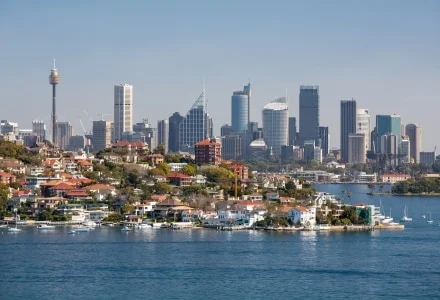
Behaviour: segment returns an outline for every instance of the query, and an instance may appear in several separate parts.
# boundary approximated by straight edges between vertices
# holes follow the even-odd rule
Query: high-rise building
[[[400,162],[404,164],[408,164],[411,163],[411,144],[408,136],[404,136],[401,141],[400,158]]]
[[[341,158],[343,162],[348,162],[348,147],[348,138],[350,134],[356,133],[356,121],[357,113],[356,102],[353,98],[352,100],[341,100],[340,125],[340,136]]]
[[[289,117],[289,121],[288,136],[289,134],[288,140],[288,144],[291,146],[296,145],[297,134],[296,117]]]
[[[132,131],[133,121],[133,86],[128,84],[114,85],[114,140],[121,140],[123,132],[127,132]]]
[[[432,152],[420,152],[420,164],[423,165],[431,167],[435,162],[436,154],[436,152],[434,151]]]
[[[396,135],[392,134],[383,134],[380,139],[381,154],[386,156],[387,165],[394,167],[398,166],[399,158],[398,160],[399,150],[398,138]],[[400,125],[399,127],[399,132],[400,130]]]
[[[288,109],[287,98],[283,97],[275,100],[269,103],[264,106],[262,114],[263,124],[263,134],[268,148],[272,150],[273,155],[279,156],[281,153],[281,146],[288,145]]]
[[[212,120],[208,114],[207,109],[205,96],[205,92],[203,91],[180,124],[179,127],[179,151],[185,152],[194,153],[194,148],[196,143],[205,139],[212,137]]]
[[[225,124],[221,126],[220,131],[221,132],[220,135],[223,136],[227,136],[233,133],[232,126],[227,124]]]
[[[316,147],[315,140],[305,140],[304,143],[303,150],[304,148],[304,160],[307,162],[309,162],[315,159],[315,149]]]
[[[243,91],[237,91],[233,92],[231,99],[231,120],[232,130],[235,132],[245,132],[248,130],[248,126],[250,121],[250,107],[251,89],[250,84],[244,86]]]
[[[168,119],[169,123],[169,131],[168,148],[169,152],[179,152],[180,143],[179,142],[179,128],[180,124],[184,119],[183,115],[182,117],[178,112],[176,112]]]
[[[195,161],[197,165],[209,164],[212,165],[219,165],[222,159],[221,155],[221,151],[222,145],[214,140],[216,139],[207,139],[197,142],[195,145]]]
[[[330,139],[329,132],[329,128],[327,127],[320,126],[319,128],[319,132],[320,148],[321,146],[323,156],[326,157],[329,153],[329,143]]]
[[[75,135],[70,137],[68,146],[67,147],[68,150],[71,151],[78,151],[84,149],[86,145],[86,140],[85,136],[81,135]]]
[[[239,135],[229,134],[231,135],[222,136],[222,159],[225,160],[241,160],[242,158],[242,137]]]
[[[420,163],[420,153],[422,149],[422,127],[416,124],[407,124],[405,128],[405,132],[406,136],[408,136],[410,143],[410,156],[414,163]]]
[[[149,122],[148,119],[142,119],[144,120],[133,125],[133,132],[136,133],[140,134],[140,140],[148,144],[149,149],[152,151],[156,148],[156,139],[157,133],[156,128],[153,128]],[[128,132],[127,136],[129,136],[131,132]],[[127,138],[123,138],[123,140],[125,139]],[[125,136],[124,133],[123,136]]]
[[[319,137],[319,103],[320,99],[319,94],[319,86],[300,86],[299,103],[299,145],[303,145],[305,140],[317,140]]]
[[[370,145],[371,145],[370,141],[371,133],[371,120],[368,109],[357,109],[356,124],[356,133],[364,134],[365,136],[365,141],[366,151],[370,150]]]
[[[46,140],[46,126],[44,122],[45,121],[34,120],[32,123],[32,130],[38,137],[40,142]]]
[[[347,162],[350,164],[362,164],[366,163],[366,147],[365,145],[366,141],[365,134],[361,133],[350,133],[348,136],[348,158]]]
[[[66,149],[69,144],[70,139],[73,134],[73,128],[70,122],[57,122],[56,125],[56,136],[57,146],[61,149]]]
[[[163,145],[164,147],[165,153],[168,153],[169,130],[169,120],[160,120],[159,122],[158,120],[157,133],[157,145]]]
[[[4,134],[11,133],[15,136],[18,136],[19,134],[19,127],[18,123],[14,122],[11,122],[7,120],[1,120],[0,125],[0,130],[1,134]]]
[[[111,147],[112,127],[112,122],[108,121],[100,120],[102,121],[93,121],[93,126],[92,130],[93,136],[92,141],[93,151],[96,152],[106,149],[110,147]]]
[[[400,116],[396,115],[376,115],[376,122],[377,138],[376,149],[377,153],[385,153],[382,149],[382,143],[381,143],[383,135],[392,135],[396,136],[397,142],[397,147],[399,150],[401,138],[401,120]]]

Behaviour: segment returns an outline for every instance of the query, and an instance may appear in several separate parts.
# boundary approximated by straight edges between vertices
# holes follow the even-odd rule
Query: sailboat
[[[404,210],[404,215],[401,219],[400,221],[403,222],[408,222],[412,221],[412,218],[408,217],[407,206],[406,204]]]
[[[424,211],[421,217],[424,219],[426,219],[426,204],[424,204]]]
[[[429,220],[425,221],[429,224],[432,224],[433,222],[431,214],[431,211],[430,214]]]
[[[390,214],[389,216],[385,216],[385,218],[380,222],[383,224],[389,224],[393,223],[393,218],[391,216],[391,207],[390,209]]]
[[[8,232],[16,233],[17,232],[21,232],[21,229],[17,227],[18,223],[17,213],[17,209],[14,209],[15,215],[15,227],[10,227],[8,228]]]

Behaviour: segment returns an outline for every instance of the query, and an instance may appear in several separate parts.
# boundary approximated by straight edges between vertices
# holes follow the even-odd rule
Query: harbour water
[[[386,211],[390,207],[395,221],[402,217],[404,205],[408,205],[408,215],[414,219],[402,231],[328,232],[285,232],[245,231],[229,232],[206,229],[187,229],[174,231],[159,229],[138,229],[122,233],[119,227],[99,228],[92,231],[69,236],[69,227],[60,227],[55,230],[39,231],[35,228],[23,228],[22,232],[14,234],[0,228],[0,259],[2,271],[0,277],[0,299],[240,299],[402,299],[434,299],[440,297],[440,198],[377,196],[367,196],[368,187],[359,185],[326,185],[315,187],[319,190],[339,194],[342,188],[353,194],[347,202],[380,204],[381,199]],[[428,224],[421,217],[425,210],[432,213],[433,224]]]

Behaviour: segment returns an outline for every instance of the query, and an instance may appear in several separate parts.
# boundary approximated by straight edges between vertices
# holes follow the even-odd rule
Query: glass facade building
[[[283,97],[284,98],[279,98],[269,103],[264,107],[262,115],[263,121],[263,136],[268,148],[272,150],[273,155],[277,156],[281,155],[281,147],[287,145],[288,145],[288,109],[287,98]]]
[[[309,140],[317,140],[319,137],[319,103],[320,99],[319,94],[319,86],[300,86],[299,103],[299,145],[303,145],[304,141]]]

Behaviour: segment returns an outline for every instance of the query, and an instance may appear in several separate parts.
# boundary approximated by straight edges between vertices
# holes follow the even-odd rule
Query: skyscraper
[[[32,132],[36,134],[40,142],[44,141],[46,138],[46,126],[44,122],[45,121],[34,120],[32,123]]]
[[[133,121],[133,86],[128,84],[114,85],[114,140],[121,140],[123,132],[127,132],[132,131]]]
[[[403,164],[407,164],[411,163],[411,144],[408,136],[404,136],[403,138],[402,136],[400,153],[401,155],[400,160]]]
[[[248,85],[244,86],[243,91],[237,91],[233,92],[231,99],[231,120],[232,130],[235,132],[245,132],[248,130],[248,126],[250,121],[250,103],[251,93],[250,82]]]
[[[208,114],[207,109],[205,96],[205,92],[203,91],[191,108],[185,117],[179,125],[179,151],[185,152],[194,153],[194,147],[196,143],[207,138],[210,138],[212,134],[212,120]]]
[[[392,134],[383,134],[380,138],[380,144],[381,154],[386,156],[386,158],[387,164],[395,168],[398,164],[399,159],[398,158],[399,150],[398,138],[396,135]],[[400,132],[400,128],[399,126],[399,130]]]
[[[279,156],[281,153],[281,146],[288,145],[288,109],[287,98],[283,97],[284,98],[279,98],[271,102],[264,106],[262,114],[263,122],[263,136],[268,148],[272,150],[273,155]]]
[[[103,150],[110,147],[111,146],[112,128],[112,122],[108,121],[100,120],[102,121],[93,121],[93,126],[92,130],[93,136],[92,141],[93,151],[96,152]]]
[[[319,87],[317,86],[300,86],[299,103],[299,145],[303,145],[305,140],[317,140],[319,137]]]
[[[401,120],[400,116],[393,114],[395,115],[376,115],[376,125],[377,135],[376,152],[384,154],[382,147],[382,135],[392,135],[396,136],[397,148],[398,149],[400,148],[401,134]]]
[[[222,147],[222,159],[225,160],[237,160],[241,159],[242,155],[242,137],[239,135],[229,134],[231,135],[222,136],[222,143],[221,141]]]
[[[169,123],[169,129],[168,144],[168,148],[169,152],[179,152],[179,145],[180,147],[179,138],[179,128],[180,124],[184,119],[183,115],[182,117],[178,112],[176,112],[168,119]]]
[[[348,157],[347,162],[350,164],[364,164],[366,161],[366,147],[365,142],[366,138],[365,134],[361,133],[350,133],[348,136],[348,146],[347,153]]]
[[[321,146],[323,156],[326,157],[329,153],[329,142],[330,138],[329,133],[329,128],[327,127],[320,126],[319,128],[319,132],[320,148]]]
[[[165,153],[168,153],[168,149],[169,131],[169,121],[167,120],[160,120],[159,122],[158,120],[157,133],[157,145],[163,145],[165,150]]]
[[[57,122],[56,125],[56,136],[57,146],[61,149],[66,149],[69,144],[70,139],[73,134],[73,130],[72,125],[68,122]]]
[[[290,146],[292,146],[296,144],[297,133],[296,118],[297,117],[289,117],[289,121],[288,136],[289,136],[288,141]]]
[[[408,137],[410,142],[410,156],[414,162],[415,163],[420,163],[420,153],[422,149],[422,127],[416,124],[407,124],[405,128],[405,133]]]
[[[356,124],[356,133],[364,134],[365,136],[365,141],[366,151],[370,150],[370,146],[371,128],[371,124],[370,126],[371,121],[369,113],[370,112],[366,109],[357,109]]]
[[[348,159],[348,139],[349,135],[356,133],[356,116],[357,111],[356,106],[356,102],[353,98],[352,100],[341,100],[340,127],[340,135],[341,157],[342,161],[346,162],[350,161]]]

